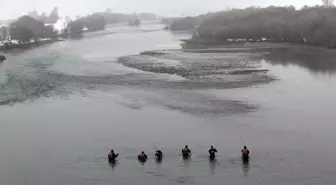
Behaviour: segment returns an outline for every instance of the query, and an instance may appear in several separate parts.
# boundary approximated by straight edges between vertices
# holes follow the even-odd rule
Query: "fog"
[[[58,0],[59,1],[51,0],[0,0],[0,20],[16,18],[25,14],[29,11],[36,9],[39,12],[49,12],[55,6],[59,6],[59,12],[61,16],[69,16],[74,17],[78,15],[86,15],[92,13],[92,12],[103,11],[107,8],[111,8],[113,12],[123,13],[144,12],[149,12],[164,16],[196,15],[200,13],[205,13],[205,12],[222,10],[230,7],[243,8],[249,6],[287,5],[293,5],[298,8],[304,5],[310,5],[321,4],[321,0],[272,0],[268,1],[264,0],[252,0],[248,1],[244,0],[227,1],[219,0],[209,0],[205,2],[200,0],[125,0],[88,0],[84,1],[80,0]]]

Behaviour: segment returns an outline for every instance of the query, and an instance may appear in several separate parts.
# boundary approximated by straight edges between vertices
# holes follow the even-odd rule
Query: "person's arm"
[[[188,153],[191,153],[191,150],[188,149]]]
[[[119,155],[119,153],[117,153],[116,156],[117,158]]]
[[[215,149],[216,154],[217,153],[217,149]]]

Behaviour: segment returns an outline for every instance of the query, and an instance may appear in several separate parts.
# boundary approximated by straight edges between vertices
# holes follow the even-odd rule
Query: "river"
[[[178,52],[164,59],[147,56],[139,56],[140,51],[180,49],[179,39],[185,39],[191,36],[185,33],[172,33],[161,30],[162,25],[147,23],[138,28],[132,28],[125,26],[111,26],[105,31],[87,34],[82,38],[52,44],[25,51],[14,51],[6,54],[8,60],[0,66],[0,149],[0,184],[13,185],[35,185],[39,184],[62,185],[151,184],[230,184],[234,185],[245,184],[261,185],[266,184],[278,185],[287,184],[332,184],[336,182],[336,161],[334,160],[336,136],[334,132],[336,128],[334,108],[336,101],[336,78],[334,73],[336,68],[330,56],[326,59],[309,51],[299,55],[293,55],[288,51],[257,57],[262,68],[269,69],[268,76],[247,76],[253,79],[253,83],[230,86],[220,82],[223,77],[207,70],[212,70],[211,66],[201,67],[198,73],[170,72],[182,63],[176,57],[185,58],[183,65],[194,66],[198,61],[204,62],[210,54],[205,56],[197,53],[182,54]],[[239,156],[243,145],[241,137],[251,150],[251,159],[249,164],[243,164]],[[107,160],[107,153],[112,148],[121,153],[118,162],[112,166]],[[179,152],[187,143],[193,152],[191,160],[182,160]],[[219,152],[216,162],[209,162],[207,152],[210,145],[215,145]],[[242,55],[216,53],[216,60],[221,61],[230,56],[247,58],[256,55],[250,53]],[[164,153],[163,163],[156,163],[153,157],[156,148],[161,148]],[[149,159],[145,164],[140,164],[135,157],[143,150],[147,152]],[[121,60],[125,56],[132,57]]]

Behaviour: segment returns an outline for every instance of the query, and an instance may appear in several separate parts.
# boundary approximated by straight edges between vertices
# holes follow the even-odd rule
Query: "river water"
[[[201,78],[195,74],[185,75],[173,74],[166,70],[176,69],[181,63],[175,56],[193,58],[192,62],[204,61],[207,56],[196,54],[177,54],[173,57],[163,59],[152,57],[144,58],[136,54],[149,50],[179,49],[179,39],[189,38],[189,34],[161,31],[162,25],[149,23],[137,28],[130,28],[126,26],[111,26],[106,31],[87,34],[82,38],[57,43],[25,51],[15,51],[6,54],[8,60],[0,66],[0,127],[0,184],[15,185],[35,185],[40,184],[63,185],[146,184],[255,184],[334,184],[336,180],[336,162],[333,157],[336,151],[332,144],[336,143],[334,106],[336,102],[336,78],[334,74],[336,67],[332,60],[333,52],[307,49],[294,54],[293,49],[277,51],[272,54],[261,55],[259,62],[263,68],[270,70],[268,74],[273,80],[259,80],[265,76],[252,77],[254,83],[232,86],[214,80],[214,71],[206,78]],[[243,145],[241,137],[251,150],[251,159],[249,164],[243,164],[239,156]],[[112,148],[121,153],[118,162],[112,165],[107,162],[107,153]],[[209,162],[207,152],[210,145],[215,145],[219,151],[217,161]],[[187,143],[193,152],[191,160],[181,160],[180,151]],[[150,158],[145,164],[140,164],[136,159],[137,154],[144,149]],[[156,148],[161,148],[164,153],[163,163],[156,163],[153,157]],[[132,56],[130,60],[143,62],[139,67],[137,63],[121,62],[119,57]],[[222,60],[230,54],[217,53],[216,57]],[[202,67],[199,73],[208,74],[207,68]],[[165,70],[152,72],[163,66]]]

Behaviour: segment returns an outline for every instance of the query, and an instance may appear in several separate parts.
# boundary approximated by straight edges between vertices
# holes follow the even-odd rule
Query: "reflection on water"
[[[209,160],[209,165],[210,173],[211,175],[215,175],[216,166],[219,164],[217,160],[218,159],[212,159],[214,160]]]
[[[118,164],[118,161],[114,160],[115,161],[110,161],[109,164],[112,169],[113,172]]]
[[[162,162],[162,158],[156,158],[155,162],[157,163],[155,164],[161,164]]]
[[[313,73],[319,73],[334,74],[336,71],[336,63],[334,60],[336,56],[336,52],[334,50],[330,50],[321,48],[307,47],[296,46],[292,47],[277,48],[267,49],[267,52],[263,53],[262,57],[270,64],[286,66],[293,65],[297,65],[303,68],[307,69]]]
[[[190,157],[182,157],[182,162],[183,160],[184,167],[189,168],[190,168],[190,161],[191,161]]]
[[[144,165],[146,162],[146,160],[142,160],[138,159],[138,161],[141,165],[145,166]]]
[[[246,177],[247,175],[248,177],[248,174],[250,170],[250,166],[249,159],[242,159],[242,169]]]

